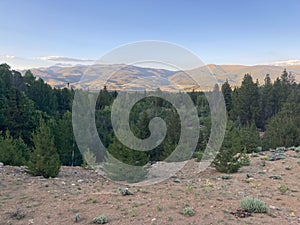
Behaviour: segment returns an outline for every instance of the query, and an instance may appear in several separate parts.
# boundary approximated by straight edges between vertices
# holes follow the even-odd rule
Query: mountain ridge
[[[172,71],[163,69],[140,67],[132,65],[118,64],[95,64],[89,66],[85,65],[67,66],[61,66],[57,65],[49,67],[35,68],[31,69],[34,76],[39,77],[49,84],[54,87],[61,88],[69,84],[74,88],[80,88],[99,89],[99,85],[106,85],[109,89],[122,90],[126,85],[132,86],[133,89],[139,89],[139,87],[144,85],[146,89],[158,87],[164,90],[173,90],[175,86],[183,90],[188,90],[197,89],[198,83],[208,86],[213,86],[213,76],[217,82],[222,85],[227,79],[232,86],[239,86],[245,74],[251,74],[254,80],[258,79],[259,83],[263,84],[266,74],[269,74],[271,79],[273,80],[280,76],[284,69],[293,74],[298,83],[300,80],[300,65],[289,65],[285,66],[271,65],[255,65],[251,66],[243,65],[224,65],[210,64],[190,70],[184,71]],[[84,77],[87,81],[83,87],[81,81]],[[24,74],[25,70],[20,72]]]

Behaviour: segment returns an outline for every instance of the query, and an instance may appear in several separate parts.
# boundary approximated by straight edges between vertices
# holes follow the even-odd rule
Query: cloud
[[[73,58],[61,56],[47,56],[43,57],[40,57],[36,59],[49,61],[62,62],[93,62],[96,60],[89,59],[85,59]]]
[[[296,65],[300,65],[300,60],[285,60],[287,61],[282,61],[272,62],[271,65],[278,66],[289,66]]]
[[[18,57],[11,55],[0,55],[0,59],[14,59]]]

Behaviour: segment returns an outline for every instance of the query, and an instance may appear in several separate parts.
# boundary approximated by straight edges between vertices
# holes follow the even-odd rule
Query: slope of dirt
[[[288,158],[275,161],[267,161],[264,166],[262,158],[267,156],[251,157],[251,165],[241,168],[239,172],[228,176],[218,172],[211,167],[201,173],[197,172],[198,163],[191,159],[183,170],[173,177],[159,184],[140,187],[129,187],[135,195],[122,196],[119,191],[120,185],[111,181],[106,180],[94,172],[77,167],[62,167],[59,177],[52,179],[45,179],[41,177],[33,177],[24,172],[23,167],[0,166],[0,225],[6,225],[49,224],[53,225],[70,224],[90,224],[93,218],[103,214],[109,219],[108,224],[158,224],[185,224],[274,224],[300,224],[300,154],[293,151],[284,152]],[[258,197],[270,207],[271,214],[254,214],[245,218],[238,218],[230,213],[239,210],[241,200],[247,196]],[[195,216],[187,217],[182,214],[183,208],[187,203],[195,212]],[[25,214],[24,218],[18,219],[12,216],[12,212],[16,212],[17,208]],[[80,215],[79,222],[74,221],[76,214]],[[270,151],[264,154],[272,154]]]

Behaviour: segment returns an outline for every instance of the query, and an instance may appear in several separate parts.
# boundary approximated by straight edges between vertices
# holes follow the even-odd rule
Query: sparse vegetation
[[[242,168],[239,174],[206,176],[202,180],[193,170],[193,177],[178,173],[165,182],[170,182],[166,190],[155,189],[139,190],[135,197],[121,198],[109,205],[111,210],[118,210],[130,220],[141,220],[140,210],[151,209],[157,213],[163,210],[167,213],[170,211],[179,212],[186,216],[191,216],[195,214],[194,210],[187,205],[181,210],[177,204],[168,205],[168,201],[188,201],[195,205],[192,198],[203,207],[209,207],[218,209],[217,204],[226,205],[228,199],[235,202],[238,197],[250,194],[273,199],[270,193],[285,194],[282,198],[274,198],[282,205],[288,204],[282,200],[297,198],[295,192],[299,191],[298,187],[285,179],[281,186],[267,187],[264,183],[278,183],[283,181],[271,181],[268,177],[279,180],[291,176],[290,170],[296,170],[299,156],[300,147],[276,147],[291,144],[299,146],[300,129],[294,125],[299,122],[299,89],[297,85],[287,83],[285,74],[272,84],[266,80],[266,84],[261,86],[253,82],[251,75],[246,75],[241,86],[232,90],[228,82],[221,88],[224,92],[226,108],[228,112],[228,121],[223,144],[212,165],[218,170],[225,173],[234,173],[244,166],[250,165],[250,159],[247,153],[251,156],[251,164],[265,167],[263,171],[258,171],[253,168]],[[86,150],[82,157],[73,137],[71,105],[73,93],[70,89],[53,89],[43,81],[35,79],[28,71],[24,79],[5,65],[0,65],[0,159],[4,164],[19,166],[27,163],[29,171],[34,175],[41,175],[47,178],[55,177],[59,171],[60,165],[82,165],[90,170],[95,167],[97,159],[104,157],[106,161],[104,168],[111,179],[135,183],[142,180],[147,176],[149,168],[169,156],[176,145],[180,135],[180,120],[171,104],[152,97],[139,102],[132,110],[130,117],[130,125],[135,136],[142,139],[149,137],[149,121],[154,117],[162,117],[166,122],[168,129],[165,142],[151,152],[131,151],[116,138],[110,122],[111,108],[114,99],[118,93],[109,91],[105,88],[101,90],[95,108],[96,127],[105,147],[109,150],[107,155],[95,154],[91,151],[95,147],[89,144],[83,145]],[[97,185],[93,188],[100,194],[104,188],[110,186],[109,182],[95,183],[82,177],[80,172],[95,173],[95,171],[82,170],[71,175],[75,180],[71,182],[60,180],[64,173],[58,178],[49,180],[39,186],[56,199],[67,202],[69,192],[65,192],[68,186],[79,194],[88,194],[90,186]],[[198,111],[201,128],[197,149],[194,155],[199,162],[208,143],[211,127],[210,108],[203,92],[189,93]],[[249,207],[250,211],[265,211],[264,206],[257,199],[243,200],[244,207]],[[18,204],[24,204],[28,201],[26,208],[42,207],[40,201],[28,198],[25,202],[22,196],[17,196]],[[7,195],[1,191],[0,206],[4,206],[6,202],[13,201],[14,195]],[[82,203],[88,206],[101,204],[100,199],[88,195],[88,200]],[[119,188],[121,195],[134,195],[133,191],[126,188]],[[93,223],[107,223],[107,218],[103,216],[95,218]],[[270,89],[273,94],[281,93],[279,99],[268,99],[272,94],[265,95]],[[109,196],[104,198],[113,198],[118,191],[118,187],[114,186]],[[16,181],[9,185],[13,185],[13,190],[17,191],[23,185]],[[26,214],[21,211],[14,214],[13,218],[21,219]],[[93,93],[82,91],[89,99],[98,97]],[[238,182],[246,190],[232,191]],[[213,218],[206,211],[201,218],[206,221]],[[52,221],[56,217],[47,212],[44,219]],[[284,171],[272,168],[278,161]],[[14,175],[18,170],[23,171],[25,167],[17,167],[12,169]],[[82,221],[77,213],[73,218],[74,222]],[[121,160],[132,167],[116,163],[114,160]],[[152,223],[158,223],[161,218],[154,217]],[[263,130],[265,134],[259,137],[258,130]],[[46,96],[44,100],[38,97],[40,93]],[[57,215],[62,216],[64,212],[60,210]],[[286,134],[289,129],[292,138]],[[244,104],[243,100],[249,100],[248,104]],[[37,187],[27,184],[32,189]],[[155,192],[159,197],[152,197]],[[1,183],[0,188],[7,187]],[[128,133],[121,134],[126,138]],[[264,194],[258,195],[259,190]],[[64,187],[59,190],[60,184]],[[242,213],[247,212],[243,208]],[[136,166],[137,170],[131,166]],[[204,201],[209,199],[209,203]]]
[[[264,202],[257,198],[249,197],[245,197],[241,202],[241,208],[247,210],[247,212],[260,213],[264,213],[268,212],[268,208],[266,204]]]
[[[24,218],[26,214],[25,213],[22,208],[18,207],[17,208],[14,212],[11,213],[11,218],[17,218],[15,219],[20,220]]]
[[[88,148],[83,154],[83,163],[82,167],[88,169],[94,169],[96,165],[96,157],[94,153]]]
[[[99,216],[94,218],[93,217],[92,223],[95,224],[104,224],[108,223],[108,220],[106,216],[102,215]]]
[[[182,214],[185,216],[189,216],[187,217],[194,216],[195,215],[195,211],[187,205],[185,205],[183,209]]]
[[[78,214],[77,213],[74,217],[74,222],[79,222],[81,219],[80,215]]]
[[[282,185],[278,187],[278,190],[282,193],[280,194],[284,194],[288,191],[288,187],[284,185]]]
[[[269,176],[269,178],[277,180],[281,180],[282,178],[282,176],[280,175],[273,175]]]
[[[120,193],[124,196],[127,195],[134,195],[134,191],[133,193],[129,188],[119,188]]]
[[[157,211],[162,211],[162,206],[161,208],[160,202],[156,207]]]

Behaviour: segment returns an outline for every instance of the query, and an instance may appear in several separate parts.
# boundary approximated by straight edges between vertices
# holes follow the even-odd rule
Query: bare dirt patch
[[[121,185],[105,179],[93,171],[83,169],[79,167],[62,167],[59,177],[52,179],[45,179],[41,177],[34,177],[24,172],[24,168],[5,166],[0,168],[0,225],[14,224],[19,225],[36,224],[40,225],[49,224],[53,225],[70,224],[90,224],[93,218],[104,214],[108,219],[108,224],[171,224],[275,224],[300,224],[300,164],[299,152],[286,151],[287,158],[274,161],[265,161],[265,166],[262,159],[266,156],[251,157],[251,165],[243,168],[236,174],[226,175],[218,172],[211,167],[201,173],[197,172],[198,163],[193,160],[189,161],[185,167],[176,176],[158,184],[139,187],[129,187],[135,194],[123,196],[119,191]],[[245,218],[241,218],[232,214],[238,210],[242,199],[248,196],[259,198],[269,206],[271,212],[269,215],[253,213]],[[196,214],[192,216],[183,216],[183,209],[187,204]],[[25,217],[19,218],[15,217],[17,210],[24,213]],[[80,218],[78,222],[74,222],[76,215]]]

